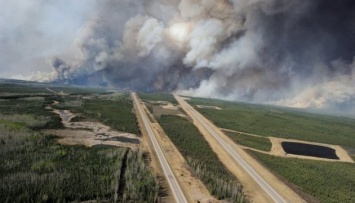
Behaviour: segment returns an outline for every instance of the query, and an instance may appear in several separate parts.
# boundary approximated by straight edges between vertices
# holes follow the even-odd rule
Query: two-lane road
[[[145,128],[153,145],[155,151],[161,166],[164,172],[166,178],[171,189],[176,202],[181,203],[185,203],[187,202],[186,198],[179,185],[172,170],[171,169],[157,140],[150,124],[150,122],[140,103],[136,94],[137,93],[132,93],[131,95],[136,106],[139,114],[142,119]]]
[[[176,99],[184,110],[196,121],[200,123],[208,132],[209,134],[213,136],[215,140],[217,140],[219,144],[223,147],[226,152],[230,154],[237,163],[244,169],[267,194],[271,197],[274,202],[280,203],[284,203],[286,202],[281,195],[270,186],[252,167],[243,159],[239,153],[232,148],[232,146],[222,139],[216,131],[211,127],[209,126],[212,125],[206,122],[204,117],[182,98],[176,95],[174,95]]]

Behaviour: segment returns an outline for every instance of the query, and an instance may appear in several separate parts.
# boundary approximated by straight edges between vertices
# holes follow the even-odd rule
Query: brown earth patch
[[[61,117],[63,125],[67,129],[59,130],[43,130],[47,134],[51,134],[55,135],[59,137],[58,142],[62,144],[69,145],[84,145],[90,147],[96,145],[109,145],[123,147],[128,147],[132,149],[137,149],[140,142],[141,142],[141,138],[134,134],[115,131],[110,129],[110,127],[98,122],[71,122],[71,119],[75,117],[75,114],[74,114],[68,110],[60,110],[54,109],[53,112],[57,113]]]
[[[201,105],[197,105],[196,104],[197,108],[201,108],[201,109],[205,108],[210,109],[222,110],[222,108],[215,106]]]

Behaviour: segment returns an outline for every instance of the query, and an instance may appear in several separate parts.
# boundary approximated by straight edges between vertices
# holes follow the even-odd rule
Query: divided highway
[[[197,121],[207,130],[209,134],[213,136],[224,149],[227,153],[229,153],[238,164],[254,179],[257,184],[259,184],[262,189],[271,197],[274,202],[281,203],[285,203],[286,201],[257,173],[241,156],[238,152],[233,149],[230,144],[229,144],[221,138],[218,134],[205,120],[206,119],[189,104],[182,98],[180,96],[174,95],[176,99],[184,110],[196,121]]]
[[[177,203],[183,203],[187,202],[186,198],[181,189],[168,163],[160,146],[159,145],[154,133],[151,127],[150,122],[140,103],[136,94],[137,93],[132,93],[131,95],[135,104],[141,117],[143,121],[144,127],[146,129],[153,146],[165,175],[173,194],[175,199]]]

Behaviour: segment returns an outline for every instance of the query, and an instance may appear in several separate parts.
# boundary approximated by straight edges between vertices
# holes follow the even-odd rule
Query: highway
[[[171,169],[168,163],[160,146],[159,145],[154,133],[151,127],[150,122],[139,101],[137,95],[133,92],[131,95],[137,108],[140,115],[143,121],[144,127],[146,130],[152,143],[157,156],[164,173],[172,192],[176,202],[181,203],[185,203],[187,202],[186,198],[179,185],[174,174]]]
[[[257,184],[259,184],[262,189],[271,197],[274,202],[279,203],[285,203],[286,201],[267,183],[249,164],[243,159],[239,153],[232,148],[232,146],[222,139],[214,129],[218,127],[211,127],[212,124],[207,123],[205,118],[190,105],[184,99],[177,95],[174,95],[176,99],[184,110],[191,116],[193,120],[198,121],[213,137],[224,149],[227,153],[229,153],[238,164],[254,179]]]

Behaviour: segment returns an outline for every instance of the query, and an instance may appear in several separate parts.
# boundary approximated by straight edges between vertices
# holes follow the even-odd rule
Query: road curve
[[[166,178],[171,189],[176,202],[181,203],[185,203],[187,202],[186,198],[179,185],[166,159],[162,150],[157,141],[153,131],[151,127],[150,122],[140,103],[138,99],[138,97],[134,91],[131,95],[136,106],[141,117],[143,121],[144,127],[147,131],[150,139],[153,145],[154,149],[156,153],[161,166],[164,172]]]
[[[286,201],[267,183],[249,164],[242,158],[240,154],[231,147],[231,145],[224,141],[213,128],[209,126],[209,124],[204,120],[206,119],[181,97],[177,95],[174,95],[176,99],[184,110],[191,113],[190,116],[192,115],[195,119],[193,120],[197,120],[218,142],[233,158],[255,181],[273,200],[274,202],[281,203],[286,203]]]

